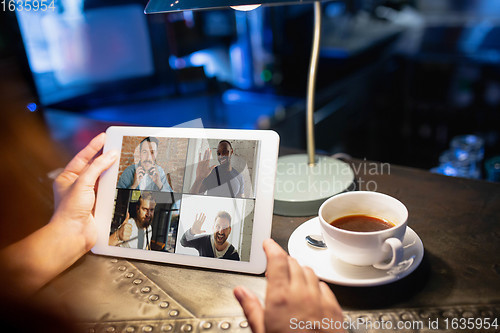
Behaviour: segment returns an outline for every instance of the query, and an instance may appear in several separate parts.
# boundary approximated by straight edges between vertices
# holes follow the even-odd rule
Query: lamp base
[[[330,197],[346,190],[354,182],[354,173],[348,164],[337,159],[325,156],[317,156],[317,163],[312,166],[308,165],[308,156],[305,154],[297,154],[295,155],[289,155],[278,158],[277,175],[275,187],[274,202],[274,214],[286,216],[306,216],[317,215],[319,208],[324,201]]]

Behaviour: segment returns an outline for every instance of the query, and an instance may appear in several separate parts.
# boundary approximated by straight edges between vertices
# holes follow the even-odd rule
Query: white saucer
[[[301,265],[311,267],[319,278],[327,282],[340,285],[351,286],[376,286],[391,283],[401,279],[411,273],[418,267],[422,260],[424,252],[423,244],[419,237],[411,228],[407,227],[403,242],[404,252],[404,259],[400,264],[389,270],[380,270],[370,266],[356,266],[343,262],[338,259],[327,249],[318,249],[307,244],[305,237],[312,234],[321,235],[321,229],[318,216],[301,224],[291,235],[288,244],[288,249],[290,256],[294,257]]]

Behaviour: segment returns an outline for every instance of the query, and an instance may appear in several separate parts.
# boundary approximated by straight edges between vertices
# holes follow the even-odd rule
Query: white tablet
[[[98,231],[98,240],[92,252],[98,254],[225,270],[259,274],[265,271],[266,261],[262,246],[264,239],[269,238],[271,233],[274,188],[279,141],[279,137],[274,131],[133,127],[108,127],[104,152],[115,149],[120,152],[120,159],[100,177],[98,189],[95,214]]]

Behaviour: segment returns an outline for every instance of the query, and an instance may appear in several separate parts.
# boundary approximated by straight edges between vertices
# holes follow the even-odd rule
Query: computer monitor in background
[[[273,49],[268,10],[261,9],[247,14],[228,9],[205,11],[188,11],[166,14],[144,15],[147,0],[75,0],[59,0],[53,9],[42,12],[17,12],[16,14],[30,70],[37,93],[39,105],[43,108],[46,121],[55,139],[65,142],[76,132],[83,131],[85,119],[116,123],[149,126],[171,126],[201,117],[205,126],[224,128],[256,128],[289,101],[273,94],[274,85],[279,83],[273,75]],[[93,133],[86,133],[80,141],[84,141]]]
[[[166,33],[157,28],[159,19],[148,21],[143,12],[144,4],[140,1],[128,1],[111,5],[109,1],[100,2],[99,6],[91,6],[83,1],[62,0],[46,11],[20,11],[16,13],[28,61],[41,105],[62,105],[69,109],[81,109],[101,104],[110,104],[123,101],[124,98],[140,99],[148,96],[169,94],[168,82],[174,76],[166,63],[162,64],[167,54]],[[161,39],[158,47],[152,45],[155,40]]]

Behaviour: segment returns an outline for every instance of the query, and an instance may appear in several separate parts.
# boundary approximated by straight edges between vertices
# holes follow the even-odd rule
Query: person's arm
[[[230,244],[230,249],[229,247],[228,251],[231,250],[231,253],[226,252],[226,254],[222,257],[223,259],[227,259],[231,260],[240,261],[240,259],[239,255],[237,251],[232,244],[231,246]]]
[[[199,161],[197,165],[196,172],[196,177],[194,182],[190,189],[190,193],[199,194],[204,193],[207,189],[203,185],[203,181],[209,176],[212,171],[216,166],[210,166],[210,149],[207,149],[204,154],[203,159],[200,152],[199,157]]]
[[[139,164],[137,165],[133,164],[128,166],[123,172],[119,179],[117,184],[117,188],[130,189],[137,189],[145,175],[145,171],[143,167]]]
[[[206,215],[203,213],[199,213],[201,214],[196,214],[195,220],[191,228],[184,233],[181,239],[181,245],[185,247],[199,248],[200,244],[200,237],[196,236],[204,233],[207,231],[202,229],[203,224],[206,219]]]
[[[117,184],[117,188],[130,189],[137,189],[145,174],[144,169],[139,165],[132,164],[125,169],[119,179]]]
[[[180,243],[183,247],[198,248],[199,246],[200,241],[199,240],[200,237],[194,237],[196,236],[192,234],[190,230],[187,230],[183,235],[181,239]]]
[[[129,187],[128,183],[129,183],[127,174],[128,172],[128,168],[126,168],[121,175],[117,183],[117,188],[128,189]]]
[[[204,193],[207,189],[204,185],[205,178],[196,178],[190,190],[190,193],[195,194],[200,194]]]
[[[109,239],[108,244],[112,246],[118,246],[125,241],[128,241],[131,237],[132,232],[132,228],[133,228],[131,223],[129,223],[129,214],[127,211],[126,217],[124,221],[112,235],[110,235]]]
[[[138,165],[134,165],[130,166],[131,170],[131,176],[129,177],[133,178],[133,182],[131,182],[132,184],[129,189],[137,189],[145,176],[146,172],[144,168],[142,166],[140,162]]]
[[[310,267],[301,267],[296,260],[288,256],[284,250],[277,244],[269,239],[263,244],[267,259],[267,288],[264,308],[258,298],[245,287],[239,286],[234,289],[234,294],[241,305],[250,325],[253,333],[276,332],[292,332],[292,324],[299,321],[306,322],[312,322],[317,321],[322,323],[324,318],[329,322],[343,322],[342,311],[333,293],[325,282],[320,282]],[[335,330],[335,323],[328,330],[329,326],[314,330],[301,330],[301,332],[343,332],[343,330]]]
[[[103,146],[105,139],[105,134],[103,133],[98,136],[71,161],[65,169],[57,178],[54,183],[55,201],[57,209],[48,224],[27,237],[7,247],[0,252],[0,263],[4,271],[4,276],[17,292],[21,291],[26,295],[30,295],[70,266],[84,254],[92,248],[97,238],[97,232],[93,214],[92,214],[95,202],[95,185],[100,174],[111,166],[118,156],[117,151],[111,151],[92,160]]]
[[[241,198],[245,197],[244,196],[244,190],[245,182],[241,173],[239,173],[238,176],[238,178],[240,185],[239,191],[236,197]]]
[[[159,165],[158,168],[158,172],[160,176],[160,182],[161,186],[162,187],[158,186],[162,192],[173,192],[173,190],[168,181],[167,175],[166,174],[164,170]]]
[[[148,170],[149,176],[154,183],[157,187],[159,191],[165,191],[164,187],[167,182],[166,177],[162,169],[157,165],[155,165]]]

